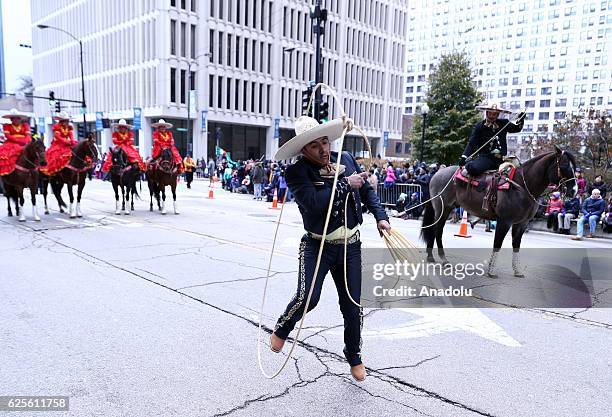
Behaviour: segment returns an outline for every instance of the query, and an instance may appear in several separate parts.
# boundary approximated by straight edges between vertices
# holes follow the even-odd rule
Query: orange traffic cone
[[[278,199],[277,190],[275,187],[274,191],[272,204],[272,208],[271,206],[270,209],[280,209],[280,207],[278,207]]]
[[[468,234],[468,223],[467,218],[468,218],[466,209],[465,211],[464,209],[460,226],[459,233],[454,236],[466,238],[471,238],[472,236]]]
[[[214,199],[214,182],[211,182],[210,186],[209,187],[208,199]]]

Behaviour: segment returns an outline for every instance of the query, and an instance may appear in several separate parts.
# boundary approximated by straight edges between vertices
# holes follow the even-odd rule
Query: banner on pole
[[[136,130],[140,130],[141,128],[141,119],[142,109],[139,107],[134,107],[133,110],[134,117],[133,118],[133,129]]]

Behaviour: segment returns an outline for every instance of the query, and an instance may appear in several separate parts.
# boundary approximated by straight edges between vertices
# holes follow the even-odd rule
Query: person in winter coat
[[[560,197],[560,192],[553,192],[549,201],[545,212],[545,216],[547,217],[547,228],[550,229],[552,228],[554,232],[558,232],[558,215],[562,210],[564,205],[563,201]]]
[[[580,210],[580,201],[577,194],[571,198],[566,200],[561,211],[557,216],[557,220],[559,227],[558,233],[563,234],[569,235],[571,226],[571,220],[578,217]]]

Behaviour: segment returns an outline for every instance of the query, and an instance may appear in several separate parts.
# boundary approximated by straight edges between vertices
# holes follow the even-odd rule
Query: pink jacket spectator
[[[563,208],[564,204],[562,199],[560,198],[556,198],[558,199],[551,199],[548,204],[546,210],[545,214],[550,214],[554,211],[560,212]]]

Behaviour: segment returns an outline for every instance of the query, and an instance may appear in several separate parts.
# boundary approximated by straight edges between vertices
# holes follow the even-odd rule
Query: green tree
[[[483,96],[476,88],[468,57],[465,53],[457,52],[442,56],[439,63],[430,75],[428,82],[428,90],[425,101],[430,109],[426,119],[424,150],[424,161],[454,164],[459,159],[467,143],[472,128],[479,121],[479,112],[474,108],[482,101]],[[422,123],[422,117],[417,114],[414,121],[411,139],[414,158],[420,158],[420,147]]]

